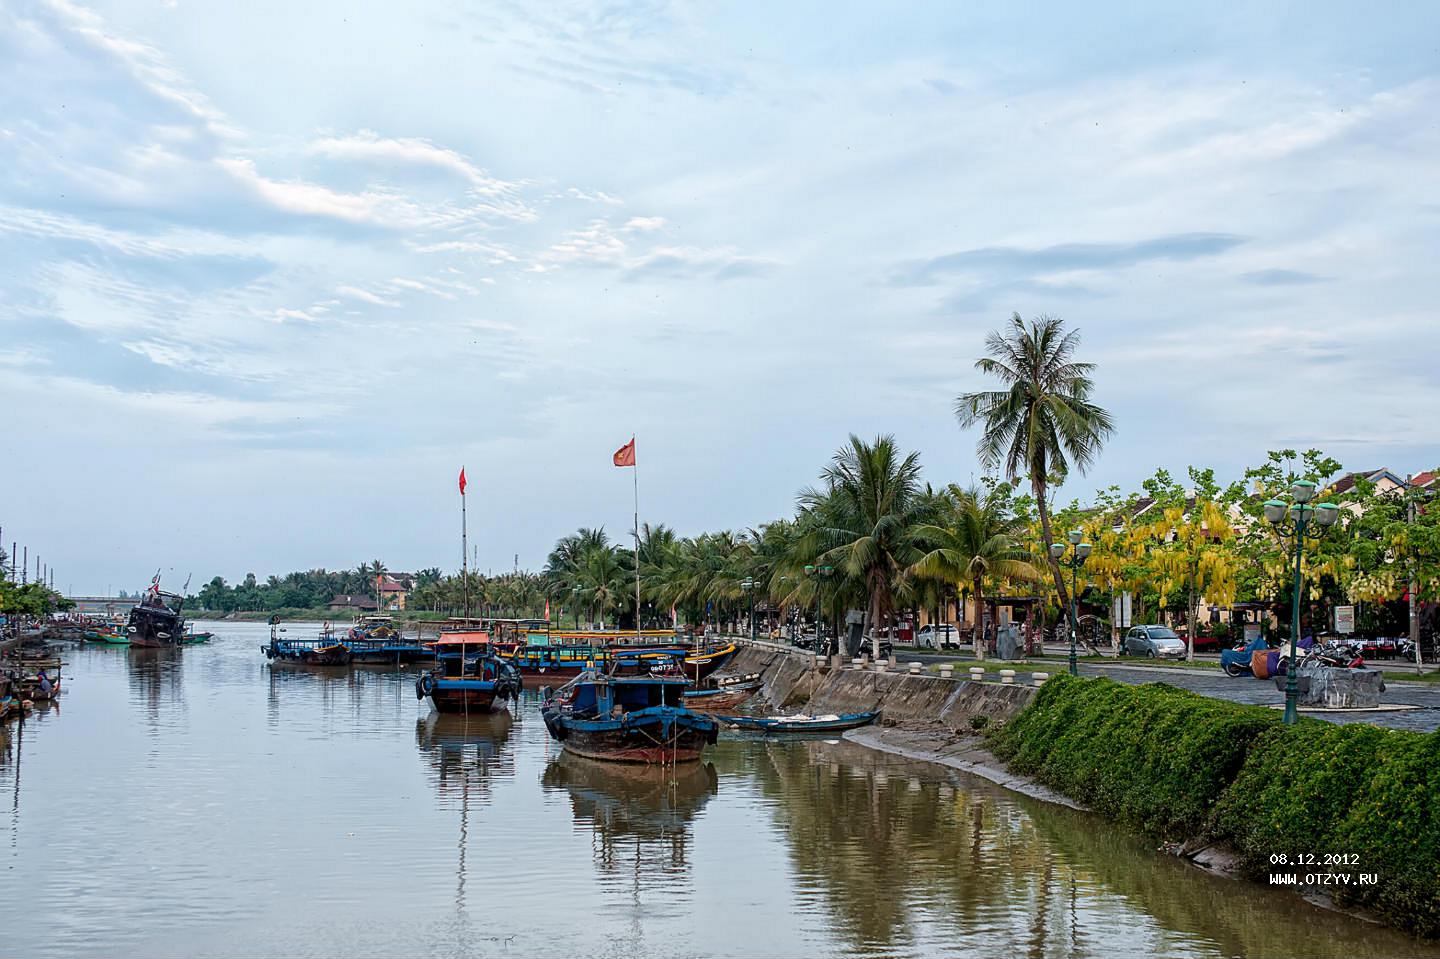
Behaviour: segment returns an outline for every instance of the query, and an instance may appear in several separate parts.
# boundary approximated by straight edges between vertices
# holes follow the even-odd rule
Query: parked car
[[[916,636],[917,644],[922,646],[939,647],[957,644],[957,634],[954,626],[950,624],[928,624],[920,628]]]
[[[1185,644],[1172,629],[1161,625],[1144,625],[1134,627],[1127,632],[1120,648],[1121,655],[1147,656],[1153,658],[1166,658],[1183,659],[1187,653]]]

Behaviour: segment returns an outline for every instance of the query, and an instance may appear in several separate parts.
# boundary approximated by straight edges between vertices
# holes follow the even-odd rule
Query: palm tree
[[[984,343],[988,356],[975,361],[975,369],[998,378],[1007,386],[1003,390],[962,393],[955,402],[955,413],[963,428],[983,424],[976,451],[987,469],[1003,465],[1006,478],[1012,481],[1027,473],[1036,498],[1046,556],[1061,605],[1069,609],[1069,601],[1059,563],[1048,554],[1054,541],[1045,494],[1051,475],[1063,478],[1072,466],[1084,474],[1113,430],[1110,413],[1091,402],[1093,364],[1073,361],[1073,355],[1079,342],[1079,331],[1066,332],[1060,318],[1041,316],[1026,324],[1017,312],[1012,315],[1008,330],[989,332]],[[1079,630],[1072,611],[1072,628]]]
[[[952,484],[947,491],[945,513],[939,522],[918,526],[915,534],[924,541],[928,549],[912,568],[919,575],[936,578],[956,585],[969,584],[975,601],[976,615],[975,651],[978,659],[984,659],[984,579],[1038,579],[1042,575],[1033,565],[1019,538],[1023,525],[1008,511],[1008,497],[993,488],[984,493],[972,488],[967,490]]]
[[[800,506],[814,515],[809,544],[818,561],[834,565],[841,574],[863,584],[875,658],[879,659],[880,625],[893,608],[896,587],[919,556],[914,537],[915,526],[926,519],[917,452],[902,456],[892,435],[879,436],[869,445],[853,434],[821,475],[824,489],[805,489],[800,496]]]
[[[383,575],[388,571],[383,561],[378,559],[362,566],[373,582],[377,601],[377,612],[384,608],[381,596],[381,584]]]

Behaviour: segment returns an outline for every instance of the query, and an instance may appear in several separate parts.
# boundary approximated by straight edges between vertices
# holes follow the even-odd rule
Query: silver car
[[[1122,655],[1146,656],[1153,658],[1167,658],[1184,659],[1186,652],[1185,643],[1168,627],[1157,625],[1144,625],[1134,627],[1128,631],[1122,643],[1120,651]]]

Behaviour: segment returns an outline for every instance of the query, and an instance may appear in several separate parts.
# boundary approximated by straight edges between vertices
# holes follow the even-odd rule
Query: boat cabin
[[[568,705],[574,715],[600,717],[621,715],[634,711],[662,706],[683,707],[683,695],[688,683],[686,679],[648,676],[617,676],[607,674],[576,682],[572,688],[572,697]]]

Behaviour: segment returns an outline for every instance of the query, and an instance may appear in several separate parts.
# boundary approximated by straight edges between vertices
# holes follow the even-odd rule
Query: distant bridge
[[[112,615],[119,613],[126,612],[137,603],[138,599],[128,598],[85,596],[72,596],[67,598],[76,603],[75,612],[91,615]]]

